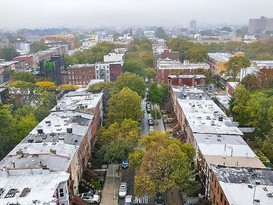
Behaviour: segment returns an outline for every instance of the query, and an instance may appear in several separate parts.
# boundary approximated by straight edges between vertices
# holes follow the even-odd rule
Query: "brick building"
[[[168,80],[168,85],[177,86],[188,86],[193,87],[198,86],[203,89],[205,88],[205,81],[206,77],[203,75],[170,75],[168,76],[169,82]]]
[[[229,167],[216,165],[212,165],[212,179],[210,184],[212,193],[212,205],[234,205],[232,204],[241,205],[269,205],[273,204],[273,172],[271,169],[261,168],[251,168],[233,167]]]
[[[78,64],[70,66],[67,67],[68,79],[69,84],[80,85],[88,85],[88,84],[92,79],[96,79],[95,70],[95,64]]]
[[[207,71],[208,73],[210,66],[206,63],[190,63],[186,62],[182,63],[178,61],[176,61],[169,59],[166,59],[162,60],[158,60],[157,63],[157,69],[156,67],[157,75],[157,79],[159,84],[164,84],[162,83],[168,84],[168,76],[171,75],[187,75],[196,74],[200,71]]]
[[[180,55],[181,54],[177,51],[172,51],[169,49],[167,49],[163,51],[164,52],[160,54],[160,58],[163,59],[167,59],[165,58],[171,59],[177,61],[179,61]]]

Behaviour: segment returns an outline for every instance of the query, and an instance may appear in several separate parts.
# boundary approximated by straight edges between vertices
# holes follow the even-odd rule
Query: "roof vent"
[[[249,183],[248,188],[252,188],[251,189],[254,187],[250,184]]]
[[[265,191],[267,191],[269,190],[265,187],[261,188]]]
[[[50,153],[57,155],[56,154],[56,150],[54,149],[50,149]]]
[[[67,128],[66,131],[67,129],[67,133],[72,133],[73,129],[71,128]]]
[[[273,193],[271,192],[266,194],[268,195],[267,196],[271,198],[273,197]]]
[[[43,129],[37,129],[38,134],[43,134]]]

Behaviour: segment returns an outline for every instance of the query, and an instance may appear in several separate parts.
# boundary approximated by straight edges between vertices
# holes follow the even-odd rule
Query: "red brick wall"
[[[169,58],[170,59],[179,61],[177,60],[179,60],[179,56],[180,56],[179,52],[170,51],[168,50],[164,50],[164,51],[161,55],[161,59]]]
[[[115,81],[117,77],[121,75],[124,71],[123,70],[123,66],[120,64],[110,64],[110,80],[111,82]]]
[[[95,79],[95,66],[90,66],[86,67],[74,68],[72,67],[68,68],[68,80],[70,84],[81,85],[86,85],[91,81],[89,80]]]

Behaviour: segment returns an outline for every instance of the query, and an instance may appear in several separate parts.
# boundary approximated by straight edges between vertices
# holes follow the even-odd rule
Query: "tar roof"
[[[259,200],[261,204],[265,205],[269,205],[273,204],[273,171],[269,169],[242,168],[238,167],[234,168],[216,165],[212,165],[212,170],[215,174],[217,178],[220,183],[221,187],[224,192],[226,197],[230,204],[242,205],[249,204],[253,204],[253,199]],[[253,195],[255,191],[255,196]]]

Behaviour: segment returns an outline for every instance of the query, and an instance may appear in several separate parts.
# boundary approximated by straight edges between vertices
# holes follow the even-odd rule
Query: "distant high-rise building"
[[[196,20],[192,20],[191,22],[190,20],[190,30],[195,30],[196,28]]]
[[[273,30],[273,18],[267,18],[263,16],[264,17],[262,17],[258,19],[250,19],[249,21],[249,25],[248,29],[249,33],[254,34],[264,33],[265,32],[269,30]]]

